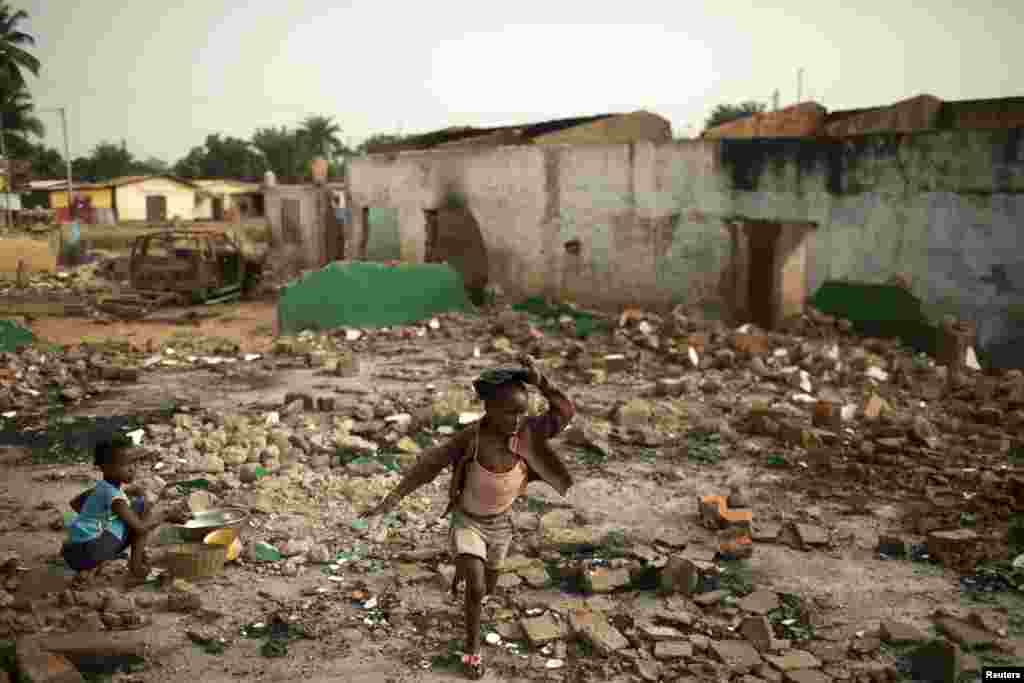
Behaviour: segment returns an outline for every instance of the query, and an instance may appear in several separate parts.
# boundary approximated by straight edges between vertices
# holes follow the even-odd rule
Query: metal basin
[[[248,520],[250,515],[246,510],[239,508],[218,508],[196,513],[185,524],[178,526],[183,538],[188,541],[202,541],[206,535],[219,529],[230,528],[240,531],[244,524]]]

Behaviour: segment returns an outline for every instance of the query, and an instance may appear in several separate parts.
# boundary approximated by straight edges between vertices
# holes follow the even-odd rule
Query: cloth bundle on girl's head
[[[510,384],[524,385],[530,373],[526,370],[519,368],[512,369],[494,369],[483,372],[478,379],[473,381],[473,385],[479,398],[486,401],[494,398],[499,387]]]

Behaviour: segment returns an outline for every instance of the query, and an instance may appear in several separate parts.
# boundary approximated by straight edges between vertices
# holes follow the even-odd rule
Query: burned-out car
[[[228,302],[253,292],[262,273],[263,261],[246,256],[236,238],[226,232],[210,230],[179,230],[175,229],[144,235],[135,239],[128,262],[130,289],[100,302],[100,309],[124,317],[140,317],[161,306]]]

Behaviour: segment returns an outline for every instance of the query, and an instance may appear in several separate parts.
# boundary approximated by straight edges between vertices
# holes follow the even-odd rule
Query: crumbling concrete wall
[[[353,160],[349,187],[354,206],[392,206],[399,209],[402,259],[419,262],[425,257],[425,210],[439,208],[453,191],[462,197],[479,225],[488,256],[488,279],[512,293],[554,295],[591,305],[701,303],[711,308],[727,308],[727,294],[738,286],[731,266],[733,247],[729,221],[771,221],[804,228],[790,231],[776,258],[782,284],[780,307],[792,313],[802,283],[807,296],[828,278],[883,282],[904,273],[932,316],[951,311],[977,323],[981,345],[994,344],[1015,334],[1011,312],[1024,303],[1024,259],[1020,256],[1019,229],[1024,211],[1024,138],[1019,130],[939,131],[903,135],[884,134],[830,141],[792,139],[698,140],[659,144],[516,147],[474,151],[422,152]]]
[[[331,203],[331,189],[313,185],[279,185],[264,188],[264,206],[272,237],[269,258],[276,268],[295,273],[303,269],[319,268],[332,261],[343,257],[346,243],[340,227],[336,224]],[[297,201],[299,206],[298,233],[293,235],[285,229],[284,220],[285,204],[289,200]]]

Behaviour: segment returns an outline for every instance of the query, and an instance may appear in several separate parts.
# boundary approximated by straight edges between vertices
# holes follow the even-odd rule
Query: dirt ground
[[[197,336],[218,337],[238,344],[244,353],[263,353],[273,345],[273,327],[276,316],[275,304],[267,302],[247,302],[198,310],[201,314],[214,316],[194,322],[167,322],[153,321],[131,322],[122,321],[102,322],[87,318],[38,318],[31,326],[37,336],[57,345],[74,345],[88,339],[99,340],[115,339],[128,342],[142,350],[150,346],[161,346],[173,337],[186,331]],[[160,317],[169,317],[176,313],[184,316],[184,311],[160,311]]]
[[[980,610],[1003,620],[1024,606],[1011,592],[981,603],[966,600],[955,571],[934,564],[878,557],[879,535],[897,533],[911,545],[925,540],[900,524],[915,496],[907,480],[849,482],[810,467],[768,468],[763,457],[729,444],[714,462],[678,456],[669,443],[645,448],[626,444],[615,448],[615,455],[596,464],[577,454],[567,458],[576,483],[564,500],[542,484],[531,484],[527,498],[516,503],[517,541],[510,554],[544,555],[539,528],[543,513],[568,507],[597,532],[621,532],[638,548],[714,549],[715,537],[698,523],[696,499],[740,484],[749,498],[757,529],[797,522],[830,530],[830,544],[803,551],[780,542],[758,542],[741,575],[759,589],[798,595],[819,613],[818,641],[844,643],[873,634],[884,620],[899,621],[929,634],[935,609]],[[153,653],[143,670],[113,677],[125,681],[455,681],[460,675],[420,664],[445,654],[446,645],[462,637],[461,606],[449,598],[440,577],[405,581],[401,572],[419,569],[429,575],[446,562],[446,525],[433,522],[443,509],[448,475],[423,490],[431,505],[406,519],[414,531],[400,534],[375,558],[381,565],[345,570],[337,583],[314,565],[302,566],[296,576],[285,576],[248,561],[228,566],[218,578],[197,584],[205,612],[185,614],[154,610],[154,624],[143,631]],[[355,377],[325,377],[315,369],[253,363],[253,371],[166,370],[148,375],[68,414],[115,414],[183,396],[205,411],[256,412],[280,405],[287,393],[330,392],[357,402],[381,393],[421,395],[427,381],[442,386],[467,381],[496,359],[468,360],[451,371],[439,364],[437,342],[415,339],[376,345]],[[88,465],[5,463],[0,502],[5,512],[0,552],[16,552],[25,568],[50,571],[64,534],[50,527],[95,474]],[[186,329],[192,334],[230,339],[246,353],[266,353],[272,348],[273,305],[254,303],[233,306],[195,326],[155,322],[98,324],[89,320],[39,319],[32,331],[50,342],[70,345],[87,338],[128,340],[136,348],[159,347]],[[618,668],[586,663],[571,649],[566,669],[545,670],[545,657],[532,652],[521,658],[488,647],[495,665],[485,680],[644,680],[632,665]],[[310,536],[340,551],[366,541],[366,532],[353,530],[349,502],[338,499],[320,518],[282,511],[256,517],[263,526],[294,537]],[[286,608],[322,622],[317,638],[291,642],[287,658],[267,658],[260,653],[260,641],[239,636],[241,628]],[[574,386],[566,375],[551,374],[575,395],[583,418],[596,418],[618,397],[635,393],[645,382],[629,379],[586,387]],[[677,610],[680,604],[646,589],[586,598],[589,607],[637,616],[658,608]],[[533,589],[521,584],[504,591],[504,606],[484,612],[487,632],[510,620],[507,611],[576,597],[554,588]],[[354,589],[400,604],[388,628],[366,627],[365,610],[349,597]],[[869,660],[892,664],[896,654],[884,648],[827,669],[831,677],[856,679],[859,666]],[[207,654],[189,640],[186,631],[222,634],[230,643],[222,654]],[[719,634],[736,627],[738,614],[727,610],[706,617]],[[1024,632],[1008,633],[1009,657],[1024,661]],[[868,497],[869,505],[850,505],[854,493]],[[136,596],[160,591],[147,585],[132,592]],[[399,571],[400,557],[411,553],[415,558]],[[410,377],[383,372],[401,366]],[[667,668],[660,680],[678,680]],[[773,680],[766,670],[756,680]],[[702,611],[687,601],[686,610]]]

